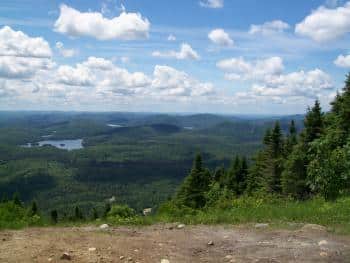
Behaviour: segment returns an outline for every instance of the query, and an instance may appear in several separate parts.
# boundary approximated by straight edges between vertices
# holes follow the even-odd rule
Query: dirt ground
[[[102,230],[97,227],[58,228],[31,228],[14,231],[0,231],[0,262],[69,262],[69,259],[60,259],[65,252],[69,254],[70,262],[135,262],[149,263],[224,262],[313,262],[350,262],[350,237],[334,235],[325,231],[322,227],[308,225],[295,230],[278,230],[267,227],[258,228],[254,226],[189,226],[179,229],[174,225],[156,225],[144,227],[119,227]]]

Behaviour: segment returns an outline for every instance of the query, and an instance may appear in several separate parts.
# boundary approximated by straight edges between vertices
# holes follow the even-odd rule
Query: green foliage
[[[203,168],[202,163],[202,157],[198,154],[195,158],[190,174],[186,177],[183,183],[180,187],[178,191],[175,199],[177,203],[193,208],[200,208],[205,206],[206,201],[205,194],[209,190],[209,186],[211,182],[211,175],[208,170]]]
[[[113,205],[107,215],[108,218],[120,218],[124,219],[133,217],[135,216],[135,212],[133,209],[126,205]]]
[[[57,210],[52,210],[50,213],[50,215],[52,223],[56,224],[58,221],[58,214]]]

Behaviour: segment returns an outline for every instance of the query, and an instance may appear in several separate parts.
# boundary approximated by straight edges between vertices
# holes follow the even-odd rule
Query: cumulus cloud
[[[181,60],[188,59],[199,60],[200,58],[199,54],[188,44],[186,43],[182,43],[179,51],[176,51],[172,50],[163,52],[159,51],[154,51],[152,54],[152,56],[156,57],[165,58],[173,58]]]
[[[350,55],[345,55],[347,56],[341,55],[340,54],[334,62],[335,65],[339,67],[348,68],[350,68]]]
[[[208,38],[215,44],[222,46],[231,46],[235,43],[234,42],[230,37],[228,33],[227,33],[222,29],[214,29],[208,34]]]
[[[295,26],[295,32],[300,35],[308,37],[318,42],[324,42],[334,40],[341,37],[350,32],[350,1],[343,6],[338,7],[333,9],[322,6],[315,10],[302,21]]]
[[[283,60],[279,57],[273,57],[262,60],[258,60],[250,62],[241,57],[239,58],[233,58],[220,61],[217,63],[217,67],[224,71],[226,79],[233,81],[249,81],[251,84],[251,88],[249,91],[236,93],[236,98],[249,100],[268,99],[281,103],[292,97],[307,98],[314,98],[318,96],[323,92],[331,90],[333,87],[332,79],[329,75],[320,69],[316,69],[308,71],[299,71],[286,74],[284,72]]]
[[[77,53],[77,51],[73,49],[68,49],[64,48],[64,44],[61,42],[56,42],[56,48],[63,57],[72,57],[76,55]]]
[[[154,70],[153,74],[152,87],[157,90],[156,94],[165,98],[170,97],[178,97],[176,96],[185,97],[190,97],[203,96],[208,95],[213,93],[213,84],[209,83],[203,83],[191,77],[187,73],[180,71],[168,66],[157,65]]]
[[[109,40],[113,39],[124,40],[128,40],[143,39],[148,37],[150,26],[148,19],[144,18],[138,13],[128,13],[124,11],[118,16],[111,19],[105,18],[100,12],[81,12],[64,4],[60,6],[60,14],[54,25],[54,31],[74,37],[87,36],[95,38],[99,40]]]
[[[254,25],[256,24],[251,25],[249,32],[251,34],[259,34],[268,35],[276,33],[281,33],[288,29],[289,29],[290,25],[285,22],[280,20],[272,20],[274,21],[265,22],[264,24],[258,25]]]
[[[52,54],[50,47],[47,41],[40,37],[36,37],[32,38],[25,34],[21,31],[16,31],[12,30],[9,26],[5,26],[0,29],[0,56],[9,56],[28,57],[49,58]]]
[[[6,26],[0,29],[0,77],[5,78],[29,78],[39,71],[49,69],[53,67],[53,64],[50,58],[52,54],[50,47],[47,41],[40,37],[31,37],[20,31],[14,31],[11,27]]]
[[[272,75],[277,75],[281,73],[284,69],[283,60],[279,57],[273,57],[261,60],[257,60],[252,62],[246,61],[244,58],[240,57],[238,58],[234,58],[226,59],[222,60],[217,63],[217,67],[222,70],[225,71],[225,75],[226,79],[231,80],[242,80],[263,79],[267,76]]]
[[[215,9],[219,8],[223,8],[224,4],[224,0],[202,0],[199,2],[200,6],[207,8],[215,8]]]

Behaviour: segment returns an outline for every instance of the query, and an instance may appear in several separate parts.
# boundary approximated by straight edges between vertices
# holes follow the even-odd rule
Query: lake
[[[36,143],[28,143],[23,147],[34,147],[39,146],[50,145],[60,149],[68,150],[68,151],[80,149],[84,148],[82,142],[83,144],[83,139],[75,139],[73,140],[46,140],[40,141]]]

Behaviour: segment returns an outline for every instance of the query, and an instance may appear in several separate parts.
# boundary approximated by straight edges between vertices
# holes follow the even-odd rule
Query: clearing
[[[21,230],[8,230],[0,231],[0,262],[69,262],[69,259],[60,259],[65,252],[69,254],[71,262],[138,262],[142,263],[209,262],[316,262],[350,262],[350,237],[327,232],[323,227],[315,225],[307,225],[291,230],[278,230],[265,225],[235,226],[185,226],[179,230],[175,224],[158,225],[135,227],[112,227],[102,230],[94,226],[74,227],[29,228]]]

